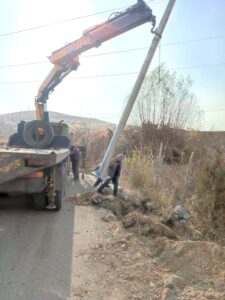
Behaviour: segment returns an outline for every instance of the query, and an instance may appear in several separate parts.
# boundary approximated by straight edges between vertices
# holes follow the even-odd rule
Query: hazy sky
[[[62,1],[48,0],[0,0],[0,18],[1,22],[0,33],[0,90],[1,104],[0,113],[6,113],[34,109],[34,99],[40,84],[53,67],[46,57],[60,47],[79,38],[84,30],[107,19],[110,12],[90,16],[83,18],[79,17],[114,9],[121,10],[135,3],[135,0],[115,0],[111,1],[103,0],[66,0]],[[161,41],[160,62],[164,62],[169,69],[176,70],[179,75],[191,77],[194,82],[192,90],[199,100],[199,104],[205,112],[205,116],[202,129],[225,130],[225,0],[177,0]],[[80,66],[78,70],[70,74],[55,90],[49,97],[48,106],[49,110],[78,116],[93,117],[112,122],[118,122],[125,103],[125,99],[129,94],[137,76],[136,74],[127,75],[123,73],[139,72],[153,36],[150,32],[151,24],[146,24],[103,44],[99,48],[88,51],[80,56]],[[147,4],[151,7],[159,22],[167,4],[168,0],[147,0]],[[159,62],[159,55],[157,51],[150,70],[156,67]],[[122,51],[136,48],[145,48],[128,52]],[[107,55],[102,54],[117,51],[121,52]],[[66,21],[53,25],[52,23]]]

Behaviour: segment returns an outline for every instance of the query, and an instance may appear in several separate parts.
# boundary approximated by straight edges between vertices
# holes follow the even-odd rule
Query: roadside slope
[[[158,232],[146,232],[147,227],[137,223],[135,227],[125,229],[122,224],[121,219],[115,216],[108,208],[113,206],[113,204],[103,208],[99,204],[92,206],[91,193],[87,193],[88,200],[83,196],[69,200],[75,203],[75,222],[72,279],[72,300],[127,300],[131,299],[146,300],[169,300],[173,299],[182,300],[205,299],[225,300],[225,290],[224,284],[225,276],[225,248],[213,242],[194,240],[189,240],[185,231],[184,235],[180,234],[177,239],[170,239]],[[106,196],[108,204],[110,198]],[[119,202],[115,198],[113,202]],[[154,218],[154,214],[150,215]]]

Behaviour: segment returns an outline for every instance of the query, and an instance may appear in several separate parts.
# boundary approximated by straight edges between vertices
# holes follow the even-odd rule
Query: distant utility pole
[[[145,60],[140,71],[132,91],[124,111],[122,115],[119,123],[115,131],[108,148],[103,159],[100,169],[96,173],[97,176],[103,179],[106,177],[106,171],[108,168],[109,164],[119,140],[119,138],[125,126],[138,94],[147,72],[156,50],[170,15],[175,4],[176,0],[170,0],[165,10],[164,14],[156,31],[148,52]]]

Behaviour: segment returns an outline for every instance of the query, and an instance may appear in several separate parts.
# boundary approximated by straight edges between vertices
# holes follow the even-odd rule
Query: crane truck
[[[0,193],[15,194],[19,193],[28,194],[32,196],[34,207],[37,209],[47,209],[55,211],[60,210],[65,192],[65,180],[67,172],[66,168],[70,144],[68,125],[62,122],[56,123],[49,122],[49,114],[47,110],[47,101],[50,94],[61,81],[71,72],[75,70],[79,67],[79,55],[88,50],[95,47],[99,47],[102,43],[148,22],[152,24],[151,32],[154,32],[156,19],[148,5],[142,0],[137,0],[137,3],[129,7],[123,11],[111,14],[107,21],[92,27],[84,31],[82,37],[53,52],[49,57],[50,62],[54,65],[44,81],[40,86],[35,99],[35,105],[36,119],[30,122],[20,121],[17,127],[17,132],[9,137],[8,145],[0,150]]]

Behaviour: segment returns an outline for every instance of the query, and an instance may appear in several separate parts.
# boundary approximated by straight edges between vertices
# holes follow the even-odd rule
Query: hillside
[[[51,122],[58,122],[62,120],[68,124],[72,129],[75,128],[84,127],[89,128],[94,131],[96,130],[100,130],[107,127],[108,126],[113,126],[113,124],[93,118],[88,118],[69,115],[63,114],[56,112],[49,112]],[[7,137],[15,132],[17,128],[17,124],[22,120],[26,121],[30,121],[35,119],[35,111],[21,111],[23,112],[18,112],[5,114],[1,114],[0,117],[0,138],[3,139],[7,138]]]
[[[177,137],[182,137],[184,140],[187,147],[200,154],[201,152],[204,153],[208,149],[214,149],[220,146],[225,147],[225,131],[192,131],[173,129],[176,133]],[[70,127],[72,131],[79,131],[79,127],[83,132],[83,129],[88,129],[88,132],[96,132],[93,136],[95,140],[97,135],[102,131],[104,132],[107,127],[111,128],[111,129],[115,127],[115,124],[106,122],[98,119],[92,118],[82,117],[69,115],[56,112],[49,112],[51,122],[58,122],[62,120],[67,123]],[[12,134],[16,132],[17,128],[17,124],[22,120],[26,121],[30,121],[36,119],[35,115],[35,111],[23,111],[19,112],[4,114],[0,114],[0,141],[7,141],[8,137]]]

